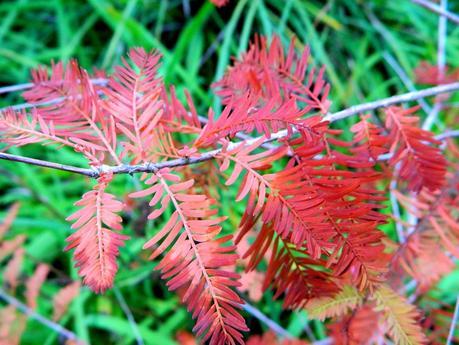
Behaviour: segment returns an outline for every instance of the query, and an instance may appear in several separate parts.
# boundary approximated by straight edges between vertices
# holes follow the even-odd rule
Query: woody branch
[[[103,173],[124,174],[131,174],[145,172],[153,172],[165,168],[171,168],[199,163],[213,159],[222,151],[220,148],[203,153],[197,157],[187,157],[161,162],[152,162],[136,165],[103,166],[91,168],[83,168],[46,161],[0,152],[0,159],[24,163],[83,175],[94,178],[98,178]],[[421,90],[390,97],[375,101],[353,106],[338,112],[325,116],[324,121],[334,122],[357,114],[396,104],[404,103],[439,94],[453,92],[459,90],[459,82],[455,82]],[[227,149],[230,150],[240,145],[249,145],[257,141],[262,140],[262,136],[230,144]],[[283,130],[273,134],[270,137],[263,140],[264,144],[287,136],[287,131]],[[442,140],[451,137],[459,136],[459,131],[448,131],[437,136],[437,139]],[[388,157],[379,157],[383,160]]]

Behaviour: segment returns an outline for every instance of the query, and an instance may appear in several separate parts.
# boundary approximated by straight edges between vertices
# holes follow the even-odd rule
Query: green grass
[[[313,66],[326,66],[326,75],[331,84],[332,111],[408,91],[398,76],[383,57],[384,51],[393,56],[408,76],[413,79],[413,71],[422,59],[436,63],[437,16],[407,1],[379,1],[233,0],[229,6],[217,10],[208,1],[191,1],[191,16],[185,17],[181,0],[126,0],[122,1],[96,0],[18,0],[0,2],[0,86],[28,82],[30,68],[56,61],[77,58],[85,68],[97,67],[111,71],[130,47],[138,46],[158,50],[164,56],[161,72],[167,83],[175,85],[181,96],[185,88],[189,90],[201,114],[205,114],[210,106],[220,110],[220,102],[212,92],[210,84],[222,76],[234,55],[239,55],[246,49],[253,34],[279,35],[285,44],[296,34],[298,48],[311,45]],[[64,218],[74,209],[72,205],[93,182],[74,175],[0,160],[0,210],[14,201],[21,201],[22,208],[10,234],[28,234],[27,254],[35,260],[52,263],[66,277],[77,278],[69,254],[61,252],[71,228]],[[132,237],[122,252],[116,284],[131,308],[145,344],[175,344],[176,331],[192,329],[192,320],[174,294],[169,293],[141,249],[144,238],[151,236],[160,225],[159,221],[148,225],[140,233],[129,227],[125,231]],[[134,333],[113,292],[98,297],[85,289],[75,302],[62,324],[93,344],[135,344]],[[304,314],[285,314],[281,309],[281,302],[272,302],[269,291],[257,307],[296,336],[305,337],[304,328],[308,322]],[[70,151],[35,146],[11,150],[13,153],[75,165],[85,165],[78,155]],[[23,338],[23,344],[57,344],[57,335],[30,320]],[[459,67],[459,26],[449,25],[447,39],[447,62],[454,67]],[[230,217],[225,230],[232,231],[245,205],[228,203],[237,191],[233,188],[224,194],[222,208]],[[122,195],[126,189],[134,190],[137,182],[129,177],[119,177],[112,188],[115,194]],[[38,312],[49,316],[53,291],[50,284],[40,298]],[[457,288],[448,279],[439,285],[438,296],[451,296]],[[17,94],[1,96],[0,105],[5,106],[21,102]],[[320,323],[308,323],[319,339],[324,336],[324,326]],[[249,324],[254,332],[260,332],[265,327],[249,317]],[[140,217],[140,209],[124,214],[127,221]],[[335,125],[347,129],[356,119],[350,118]],[[459,12],[459,4],[450,0],[450,11]],[[31,274],[32,266],[28,264],[23,275]]]

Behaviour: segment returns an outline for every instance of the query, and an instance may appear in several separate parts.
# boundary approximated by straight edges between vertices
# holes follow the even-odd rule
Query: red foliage
[[[333,344],[340,345],[354,345],[371,344],[376,343],[381,336],[380,321],[380,315],[376,312],[375,312],[371,306],[366,305],[357,309],[350,315],[345,317],[338,322],[329,325],[330,335],[333,339]]]
[[[213,344],[242,344],[246,324],[239,311],[243,302],[234,290],[238,285],[236,246],[244,247],[245,277],[257,276],[261,290],[273,289],[275,298],[282,298],[285,309],[315,305],[324,308],[317,315],[337,316],[345,313],[352,305],[352,315],[342,315],[339,323],[330,327],[336,343],[367,343],[388,334],[395,339],[411,339],[415,343],[423,343],[416,321],[418,314],[395,290],[402,279],[393,279],[393,273],[407,273],[420,283],[420,292],[452,268],[447,252],[458,256],[457,192],[457,177],[447,173],[448,164],[433,134],[419,128],[415,108],[388,107],[384,129],[365,116],[349,130],[355,135],[348,142],[323,119],[330,105],[323,67],[319,71],[309,67],[310,51],[307,46],[299,55],[294,49],[299,43],[293,39],[285,52],[279,38],[256,37],[249,49],[214,86],[224,105],[222,113],[215,116],[210,108],[207,123],[202,127],[191,94],[177,95],[174,86],[166,87],[158,74],[160,54],[134,48],[106,83],[94,83],[87,72],[75,62],[54,64],[50,76],[43,67],[33,73],[33,88],[23,94],[26,100],[36,106],[30,112],[7,110],[0,113],[0,142],[8,147],[36,143],[68,146],[87,159],[98,177],[97,184],[74,204],[81,208],[69,217],[76,231],[67,240],[84,283],[96,292],[103,292],[113,285],[118,267],[116,259],[127,236],[121,234],[123,203],[108,191],[116,172],[131,163],[130,173],[143,171],[144,188],[128,195],[131,199],[149,197],[149,220],[163,220],[164,225],[145,245],[170,290],[181,290],[181,296],[196,322],[194,330],[198,337]],[[392,191],[406,210],[420,219],[403,245],[394,244],[391,255],[385,245],[389,242],[379,226],[387,222],[387,212],[383,211],[390,177],[398,181],[399,191]],[[225,218],[210,193],[215,196],[220,177],[229,186],[240,183],[235,202],[247,201],[232,243],[232,235],[221,232]],[[0,260],[13,254],[4,275],[13,289],[17,286],[23,252],[20,236],[1,242]],[[56,295],[55,319],[61,317],[79,287],[71,284]],[[28,303],[34,308],[37,294],[47,272],[41,267],[29,282]],[[270,333],[249,339],[249,344],[301,344],[294,340],[279,341]],[[0,228],[1,238],[14,217],[15,208]],[[212,160],[218,161],[194,169],[185,165]],[[387,165],[379,157],[386,154],[391,155]],[[249,248],[242,240],[252,237]],[[244,139],[239,142],[229,142],[236,137]],[[430,259],[434,255],[440,259],[434,263]],[[435,274],[428,273],[435,263]],[[414,191],[411,199],[403,195]],[[252,134],[263,136],[245,139]]]
[[[210,344],[233,343],[243,343],[241,331],[248,330],[243,319],[236,311],[242,301],[230,288],[238,285],[238,274],[222,270],[221,267],[234,265],[238,256],[232,253],[234,246],[221,246],[231,239],[231,235],[215,239],[221,230],[220,222],[225,218],[209,218],[216,214],[216,210],[209,207],[215,202],[205,196],[187,193],[189,189],[193,187],[194,181],[190,180],[180,183],[180,177],[165,169],[150,176],[146,181],[148,188],[142,191],[131,194],[134,198],[152,195],[151,207],[161,203],[161,207],[154,210],[147,218],[155,219],[162,215],[169,203],[173,204],[175,211],[161,231],[145,244],[144,248],[155,248],[149,259],[153,259],[161,254],[173,243],[172,248],[160,262],[156,269],[161,270],[163,279],[170,279],[167,284],[170,290],[175,290],[181,287],[186,287],[186,291],[182,299],[197,322],[194,330],[198,336],[205,335],[203,339],[210,339]],[[161,241],[160,246],[156,246]]]
[[[27,304],[32,310],[36,309],[37,305],[37,299],[40,290],[49,272],[49,266],[45,264],[40,264],[36,269],[33,275],[28,280],[26,284],[26,294]]]
[[[74,282],[69,284],[58,291],[58,292],[53,298],[53,308],[54,306],[53,315],[53,320],[58,321],[65,313],[69,305],[73,299],[77,297],[80,291],[80,282]]]
[[[217,94],[221,96],[224,104],[245,100],[248,95],[253,96],[257,104],[263,104],[271,100],[281,104],[293,99],[304,105],[303,110],[306,113],[312,110],[318,110],[323,114],[327,113],[330,103],[327,99],[329,91],[329,86],[324,79],[324,68],[320,69],[316,76],[316,70],[313,68],[308,71],[308,62],[311,52],[307,46],[299,56],[294,50],[295,40],[291,41],[287,53],[284,52],[280,38],[276,35],[269,44],[266,38],[257,36],[247,52],[230,68],[223,78],[214,85]]]
[[[388,137],[391,144],[390,151],[392,154],[389,164],[394,166],[400,163],[398,174],[399,179],[407,183],[408,187],[411,191],[418,192],[424,187],[434,191],[445,185],[446,164],[446,160],[438,147],[435,147],[441,143],[434,138],[432,133],[421,129],[417,127],[419,121],[419,117],[412,115],[417,111],[418,107],[407,109],[392,106],[386,109],[386,126],[390,131]]]
[[[449,83],[456,82],[459,78],[459,68],[453,69],[446,67],[444,72],[442,74],[437,65],[432,65],[424,60],[414,71],[416,78],[416,82],[421,83],[419,84],[436,85]]]
[[[209,0],[218,7],[222,7],[228,4],[229,2],[229,0]]]
[[[249,345],[306,345],[309,344],[305,341],[294,339],[287,339],[279,340],[276,336],[272,331],[269,331],[260,336],[261,335],[255,335],[250,337],[247,342],[246,344]]]
[[[84,279],[84,283],[89,286],[96,292],[101,293],[112,286],[115,274],[118,268],[116,261],[119,252],[119,248],[128,237],[114,232],[113,230],[121,231],[121,217],[115,213],[122,210],[123,204],[119,201],[111,194],[106,192],[107,185],[113,177],[109,175],[104,175],[98,179],[98,183],[93,190],[84,194],[81,200],[75,203],[76,206],[82,206],[82,208],[67,218],[67,220],[76,220],[71,228],[79,230],[67,238],[68,245],[65,250],[75,249],[74,258],[76,262],[76,266],[80,269],[79,273]]]

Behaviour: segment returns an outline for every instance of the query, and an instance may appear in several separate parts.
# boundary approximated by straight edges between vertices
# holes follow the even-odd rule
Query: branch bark
[[[24,83],[22,84],[17,84],[9,86],[0,87],[0,94],[13,92],[25,90],[29,89],[35,86],[35,84],[33,83]],[[104,78],[94,78],[96,79],[91,79],[91,82],[95,85],[106,85],[108,82],[108,80]]]
[[[459,90],[459,82],[455,82],[425,89],[411,92],[400,95],[390,97],[376,101],[362,104],[361,105],[353,106],[347,109],[326,116],[325,119],[333,122],[356,114],[365,112],[379,108],[401,103],[404,103],[417,100],[423,98],[440,94],[447,93]]]
[[[443,8],[436,4],[426,0],[412,0],[412,2],[417,4],[428,9],[433,12],[445,17],[454,22],[458,24],[459,24],[459,15],[456,14],[443,9]]]
[[[20,301],[14,297],[8,294],[0,287],[0,299],[13,306],[21,312],[27,316],[34,319],[43,325],[53,330],[58,333],[62,336],[69,340],[73,340],[80,344],[84,344],[74,333],[70,331],[58,324],[42,316],[31,309]]]
[[[83,175],[94,178],[98,178],[103,172],[110,172],[114,174],[131,174],[145,172],[154,172],[164,168],[172,168],[186,165],[195,164],[213,159],[221,152],[221,148],[203,153],[198,157],[181,158],[162,162],[154,162],[136,165],[105,166],[90,168],[82,168],[20,156],[0,152],[0,159],[13,161],[65,171]],[[395,104],[413,101],[421,98],[454,91],[459,90],[459,82],[442,85],[418,91],[390,97],[376,101],[354,106],[336,113],[325,116],[324,121],[334,122],[360,113]],[[283,130],[271,135],[270,138],[265,138],[263,144],[269,143],[273,141],[287,136],[287,131]],[[259,137],[230,144],[227,149],[230,150],[240,145],[249,145],[261,139],[263,137]],[[458,131],[450,131],[439,135],[438,139],[442,140],[451,137],[458,136]],[[387,159],[387,157],[383,157],[380,159]]]
[[[454,334],[459,317],[459,295],[456,299],[456,302],[455,309],[451,324],[447,340],[446,345],[451,345],[453,342]]]

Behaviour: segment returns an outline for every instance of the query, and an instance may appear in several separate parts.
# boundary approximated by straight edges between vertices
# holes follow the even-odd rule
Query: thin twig
[[[1,87],[0,88],[0,94],[26,90],[31,88],[36,85],[33,83],[24,83],[22,84],[18,84],[9,86]],[[103,78],[95,78],[90,81],[95,85],[106,85],[108,81],[107,79]]]
[[[459,15],[456,14],[443,9],[439,6],[436,4],[426,0],[412,0],[412,2],[420,5],[438,14],[443,16],[456,23],[459,24]]]
[[[58,324],[42,316],[34,311],[14,297],[8,294],[0,287],[0,299],[13,306],[21,312],[27,316],[34,319],[45,326],[53,330],[61,335],[67,339],[76,341],[80,344],[84,343],[74,333]]]
[[[18,84],[9,86],[1,87],[0,88],[0,94],[4,93],[8,93],[17,91],[21,91],[27,89],[32,88],[34,84],[32,83],[25,83],[21,84]]]
[[[393,214],[395,219],[395,223],[397,235],[400,243],[404,243],[406,240],[406,238],[403,225],[400,221],[401,217],[401,214],[399,204],[394,192],[397,188],[397,179],[393,178],[390,183],[390,201]],[[401,165],[397,164],[395,168],[395,171],[399,172],[400,166]]]
[[[444,140],[448,138],[457,137],[459,136],[459,130],[453,130],[449,131],[445,131],[445,132],[440,134],[436,136],[435,135],[435,139],[440,140],[440,141]]]
[[[0,159],[5,160],[19,162],[37,166],[39,166],[59,170],[66,171],[91,177],[97,177],[99,173],[95,170],[66,165],[37,159],[20,156],[6,153],[0,152]]]
[[[144,345],[144,341],[143,340],[136,322],[134,317],[127,304],[121,292],[118,288],[119,287],[114,286],[113,290],[116,297],[127,318],[132,329],[138,345]]]
[[[56,163],[27,157],[0,152],[0,159],[18,162],[59,170],[66,171],[94,178],[98,178],[101,174],[110,172],[114,174],[130,174],[146,172],[154,172],[164,168],[171,168],[199,163],[213,159],[221,152],[221,148],[204,153],[198,157],[182,158],[156,163],[147,163],[136,165],[105,166],[90,168],[83,168]],[[438,141],[459,136],[459,130],[454,130],[443,133],[435,137]],[[249,140],[241,142],[233,143],[228,146],[228,151],[236,147],[243,144],[248,145],[252,144],[262,138],[254,138]],[[282,131],[274,134],[268,139],[263,142],[268,143],[276,139],[282,138],[287,134]],[[391,154],[383,154],[378,157],[378,161],[384,161],[391,159]]]
[[[454,314],[452,320],[446,345],[451,345],[453,342],[454,334],[459,317],[459,295],[456,299],[456,302]]]
[[[246,300],[242,305],[243,309],[248,313],[257,319],[264,324],[271,330],[276,333],[279,337],[289,339],[294,339],[294,337],[284,328],[273,320],[269,318],[258,309],[250,304]],[[331,345],[333,342],[331,338],[325,338],[325,339],[313,341],[311,344],[314,345]]]
[[[397,190],[397,177],[400,171],[400,162],[398,162],[395,167],[392,179],[390,183],[390,196],[391,206],[394,216],[397,234],[400,243],[404,243],[406,239],[405,228],[400,221],[401,217],[400,210],[397,198],[395,196],[394,191]],[[417,90],[413,83],[397,60],[390,55],[386,50],[383,54],[383,56],[386,61],[392,68],[401,80],[407,89],[412,92]],[[433,110],[424,99],[419,99],[418,103],[428,115],[433,114]],[[413,212],[408,214],[408,222],[411,224],[416,224],[417,219]],[[413,227],[411,227],[406,231],[408,234]],[[374,20],[378,20],[375,17]]]
[[[416,92],[417,90],[413,83],[397,61],[396,61],[392,55],[386,51],[383,53],[383,57],[386,61],[396,73],[407,89],[411,92]],[[417,101],[424,111],[428,114],[432,112],[432,107],[422,98]]]
[[[440,16],[438,22],[438,34],[437,55],[438,79],[437,83],[441,83],[445,75],[446,59],[446,42],[447,20],[446,16]],[[439,113],[442,109],[443,105],[438,97],[435,101],[434,107],[428,115],[421,128],[425,130],[430,130],[433,125],[436,121]],[[441,8],[446,11],[447,8],[447,0],[441,0]]]
[[[90,177],[97,178],[103,173],[124,174],[131,174],[145,172],[154,172],[164,168],[171,168],[199,163],[213,159],[221,152],[221,149],[216,149],[202,154],[198,157],[187,157],[161,162],[132,165],[105,166],[90,168],[83,168],[19,156],[0,152],[0,159],[26,163],[39,166],[76,173]],[[363,112],[387,106],[393,104],[411,101],[424,97],[438,94],[444,92],[450,92],[459,89],[459,82],[439,86],[415,92],[412,92],[352,107],[334,114],[329,114],[324,119],[332,122]],[[231,150],[241,145],[249,145],[254,143],[263,139],[265,137],[259,137],[240,142],[232,143],[226,149]],[[273,134],[268,138],[263,140],[263,144],[271,142],[278,139],[285,138],[288,134],[287,130],[283,130]],[[450,131],[443,134],[441,138],[444,139],[450,137],[457,136],[457,131]]]
[[[388,51],[383,51],[383,57],[389,65],[399,77],[406,87],[408,91],[413,92],[417,91],[414,85],[411,80],[403,69],[400,65],[392,56]],[[393,40],[391,34],[384,25],[377,17],[374,12],[367,8],[366,9],[366,13],[369,20],[374,28],[380,35],[389,45]],[[424,99],[421,98],[417,101],[426,113],[430,113],[431,108]]]
[[[284,328],[269,318],[265,315],[259,310],[253,306],[246,302],[242,305],[242,306],[244,310],[256,318],[267,326],[274,332],[283,338],[287,338],[290,339],[294,337]]]
[[[419,99],[444,93],[447,93],[459,90],[459,81],[454,83],[446,84],[438,86],[404,94],[390,97],[372,102],[361,104],[362,105],[353,106],[347,109],[326,116],[324,120],[328,120],[332,122],[348,117],[355,114],[362,113],[379,108],[389,106],[395,104],[404,103],[418,100]]]
[[[437,54],[437,65],[439,70],[439,74],[440,78],[443,78],[445,74],[446,60],[446,46],[447,24],[447,17],[443,16],[440,16],[438,24],[438,31]],[[448,7],[448,0],[442,0],[440,5],[443,10],[446,11]]]

